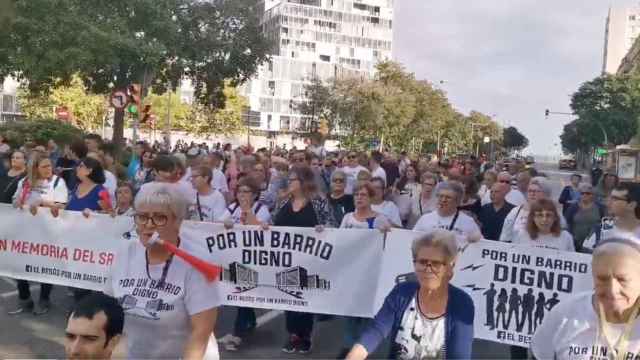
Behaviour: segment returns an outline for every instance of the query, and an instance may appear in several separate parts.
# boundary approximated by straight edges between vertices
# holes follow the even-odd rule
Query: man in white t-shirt
[[[468,242],[479,241],[482,237],[480,229],[476,222],[468,215],[457,209],[461,203],[464,195],[464,188],[459,182],[453,181],[445,181],[438,184],[436,190],[437,205],[436,211],[423,215],[417,222],[413,229],[416,231],[430,232],[436,229],[443,229],[451,231],[455,233],[457,242],[460,247],[464,246]]]
[[[369,166],[371,173],[373,179],[377,177],[383,179],[385,187],[387,186],[387,175],[385,170],[381,166],[381,164],[384,159],[383,154],[378,151],[373,151],[370,158],[369,162]]]
[[[371,206],[372,210],[376,212],[384,215],[390,221],[392,226],[402,228],[402,221],[400,217],[400,213],[398,207],[394,203],[390,201],[384,200],[385,187],[385,183],[383,179],[378,177],[374,177],[370,182],[372,187],[375,191],[375,195],[371,198]]]
[[[191,181],[196,194],[190,198],[190,204],[188,208],[188,213],[187,218],[191,220],[207,222],[213,222],[222,221],[226,210],[226,201],[223,195],[217,190],[213,189],[211,185],[212,177],[212,170],[205,166],[200,166],[193,169]]]
[[[362,171],[369,172],[369,170],[362,166],[358,162],[358,156],[356,152],[349,152],[346,158],[346,165],[339,169],[346,174],[346,181],[345,194],[353,195],[353,190],[357,182],[357,178],[358,174]]]

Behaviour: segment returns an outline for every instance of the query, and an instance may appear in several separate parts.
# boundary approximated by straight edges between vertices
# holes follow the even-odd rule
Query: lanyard
[[[451,223],[447,229],[447,230],[452,231],[457,221],[459,214],[459,210],[456,210],[455,216],[453,218]]]
[[[157,286],[161,286],[165,283],[168,273],[170,267],[173,259],[174,255],[172,252],[169,258],[165,263],[163,267],[161,276],[158,282]],[[145,250],[146,270],[147,277],[152,280],[149,269],[149,263],[148,250]],[[177,246],[179,247],[180,243],[180,239],[178,237],[178,241]]]
[[[204,221],[202,212],[201,208],[200,201],[199,193],[196,193],[196,199],[197,209],[200,221]]]
[[[599,322],[598,333],[596,339],[596,343],[599,339],[601,333],[606,343],[608,357],[614,360],[619,360],[623,359],[627,351],[629,337],[640,308],[640,301],[636,300],[629,318],[625,325],[623,332],[617,342],[614,344],[611,340],[608,333],[608,324],[607,326],[603,305],[597,301],[598,307],[598,318]]]

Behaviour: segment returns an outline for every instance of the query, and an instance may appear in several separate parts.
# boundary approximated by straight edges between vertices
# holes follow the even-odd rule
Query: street
[[[12,309],[18,299],[14,279],[0,278],[0,323],[2,323],[3,335],[0,339],[0,356],[15,358],[59,358],[64,357],[63,340],[64,342],[65,314],[72,299],[65,288],[57,286],[53,289],[52,298],[53,308],[47,315],[37,317],[30,314],[6,315]],[[220,349],[221,357],[230,359],[259,358],[265,359],[278,358],[297,358],[302,357],[318,359],[323,358],[335,358],[341,348],[343,323],[341,319],[335,319],[318,323],[314,332],[314,345],[311,354],[305,356],[283,354],[280,349],[285,340],[285,326],[283,313],[278,311],[257,310],[258,326],[254,333],[248,337],[246,344],[242,344],[239,351],[231,353]],[[476,340],[474,347],[474,358],[509,358],[509,347],[489,342]],[[553,184],[553,198],[557,199],[562,188],[562,181],[567,181],[571,172],[558,171],[555,164],[539,166],[539,170],[546,172]],[[234,308],[222,308],[215,332],[218,338],[231,333],[236,312]],[[372,358],[384,358],[387,350],[382,346]],[[37,299],[39,287],[32,285],[33,297]]]

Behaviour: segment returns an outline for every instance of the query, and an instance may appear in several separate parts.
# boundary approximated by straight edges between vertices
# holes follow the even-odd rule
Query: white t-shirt
[[[340,225],[340,228],[365,229],[378,229],[386,227],[391,225],[390,221],[389,221],[385,215],[379,213],[374,217],[370,220],[360,221],[356,219],[353,212],[348,212],[350,213],[345,214]],[[369,222],[369,221],[371,221],[371,226]]]
[[[105,183],[103,185],[107,190],[111,199],[115,200],[115,193],[117,189],[117,179],[113,173],[107,170],[104,170],[105,179]]]
[[[239,224],[241,221],[241,213],[242,211],[240,207],[237,203],[233,203],[227,206],[223,215],[221,221],[231,220],[235,224]],[[252,212],[256,215],[257,220],[268,225],[271,221],[271,214],[270,214],[267,206],[258,202],[255,202],[252,208]]]
[[[212,170],[213,175],[211,185],[213,188],[219,191],[224,194],[229,192],[229,189],[226,178],[222,171],[216,168]]]
[[[196,194],[191,197],[187,217],[188,219],[196,221],[211,222],[222,221],[224,215],[226,211],[226,201],[223,195],[217,190],[212,190],[212,192],[207,195],[202,195]]]
[[[562,231],[558,237],[551,234],[543,235],[539,235],[536,239],[532,239],[526,230],[522,230],[514,237],[513,242],[515,244],[519,244],[550,249],[575,252],[575,247],[572,235],[566,231]]]
[[[391,221],[392,225],[395,226],[402,227],[402,221],[400,217],[399,209],[393,202],[385,200],[381,203],[376,205],[377,204],[371,204],[372,210],[376,212],[384,215],[387,219]]]
[[[68,190],[65,181],[54,174],[51,179],[43,181],[40,186],[32,187],[25,201],[25,206],[43,201],[52,201],[56,203],[66,204],[68,201]],[[13,197],[14,205],[22,195],[24,183],[27,178],[25,177],[18,182],[17,189]]]
[[[593,308],[592,301],[593,292],[581,293],[570,299],[561,302],[546,314],[542,323],[533,336],[530,349],[537,359],[555,359],[580,360],[584,359],[603,360],[609,360],[611,355],[605,339],[601,336],[597,340],[598,328],[598,318]],[[623,359],[635,359],[640,358],[640,318],[636,318],[628,342],[627,353],[623,355]],[[616,344],[623,332],[625,324],[614,324],[608,323],[608,333],[613,343]]]
[[[395,358],[400,360],[419,359],[444,359],[446,354],[445,345],[445,331],[446,315],[433,319],[426,318],[420,311],[416,303],[417,303],[415,295],[411,302],[402,315],[401,325],[395,338],[393,348],[399,349],[397,354],[393,354]]]
[[[357,175],[362,171],[370,172],[364,167],[359,165],[354,167],[345,166],[339,169],[344,172],[346,176],[345,193],[348,194],[353,194],[353,190],[357,182]]]
[[[611,217],[606,217],[601,219],[600,232],[600,241],[614,237],[619,237],[634,240],[640,243],[640,226],[631,231],[621,229],[615,225],[615,218]],[[583,244],[583,248],[593,250],[596,245],[598,241],[596,232],[594,232],[585,240]]]
[[[149,265],[147,274],[145,249],[139,241],[131,240],[117,254],[115,263],[111,268],[109,280],[104,292],[120,300],[125,312],[125,326],[124,331],[127,336],[127,357],[131,359],[140,359],[179,358],[183,356],[183,351],[191,330],[190,317],[203,311],[221,306],[221,300],[216,283],[208,283],[201,273],[178,257],[173,257],[166,273],[165,286],[158,287],[157,283],[161,278],[166,264]],[[209,346],[206,358],[220,358],[216,348]]]
[[[421,200],[421,196],[418,195],[412,198],[412,204],[411,211],[409,217],[408,228],[413,228],[421,216],[430,213],[436,209],[437,201],[434,195],[428,201]]]
[[[380,166],[379,165],[376,169],[371,172],[372,178],[380,177],[384,182],[386,187],[387,183],[386,171]]]
[[[515,237],[522,231],[526,231],[527,221],[528,221],[529,209],[523,205],[514,207],[507,215],[505,219],[499,240],[506,242],[515,242]],[[560,218],[561,229],[567,229],[567,224],[565,218],[559,214]]]
[[[412,230],[417,231],[429,232],[438,229],[450,230],[455,233],[456,239],[459,246],[464,246],[467,242],[467,238],[471,236],[475,237],[480,236],[481,232],[479,227],[473,219],[462,211],[458,211],[458,217],[454,223],[455,214],[450,216],[444,217],[440,216],[436,210],[421,217],[420,218]]]
[[[517,206],[524,205],[527,201],[526,197],[518,190],[516,189],[512,189],[506,194],[505,198],[505,201],[517,207]],[[489,197],[489,201],[490,203],[490,199]]]

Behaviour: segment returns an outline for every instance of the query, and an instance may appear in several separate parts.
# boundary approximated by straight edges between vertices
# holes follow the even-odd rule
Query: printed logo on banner
[[[309,275],[307,269],[300,266],[296,266],[276,273],[274,283],[259,283],[259,272],[237,262],[233,262],[221,272],[220,280],[232,283],[236,285],[234,293],[242,293],[250,291],[260,287],[274,287],[287,294],[298,299],[304,299],[304,291],[309,290],[330,290],[330,281],[322,278],[318,275]]]
[[[465,254],[456,272],[457,286],[462,287],[472,296],[476,309],[476,331],[481,338],[528,347],[532,336],[547,314],[563,299],[579,291],[583,291],[585,286],[590,280],[588,262],[571,259],[573,254],[567,252],[566,259],[562,259],[563,252],[554,251],[555,256],[550,256],[549,251],[541,248],[509,247],[496,247],[473,248],[472,254]]]

